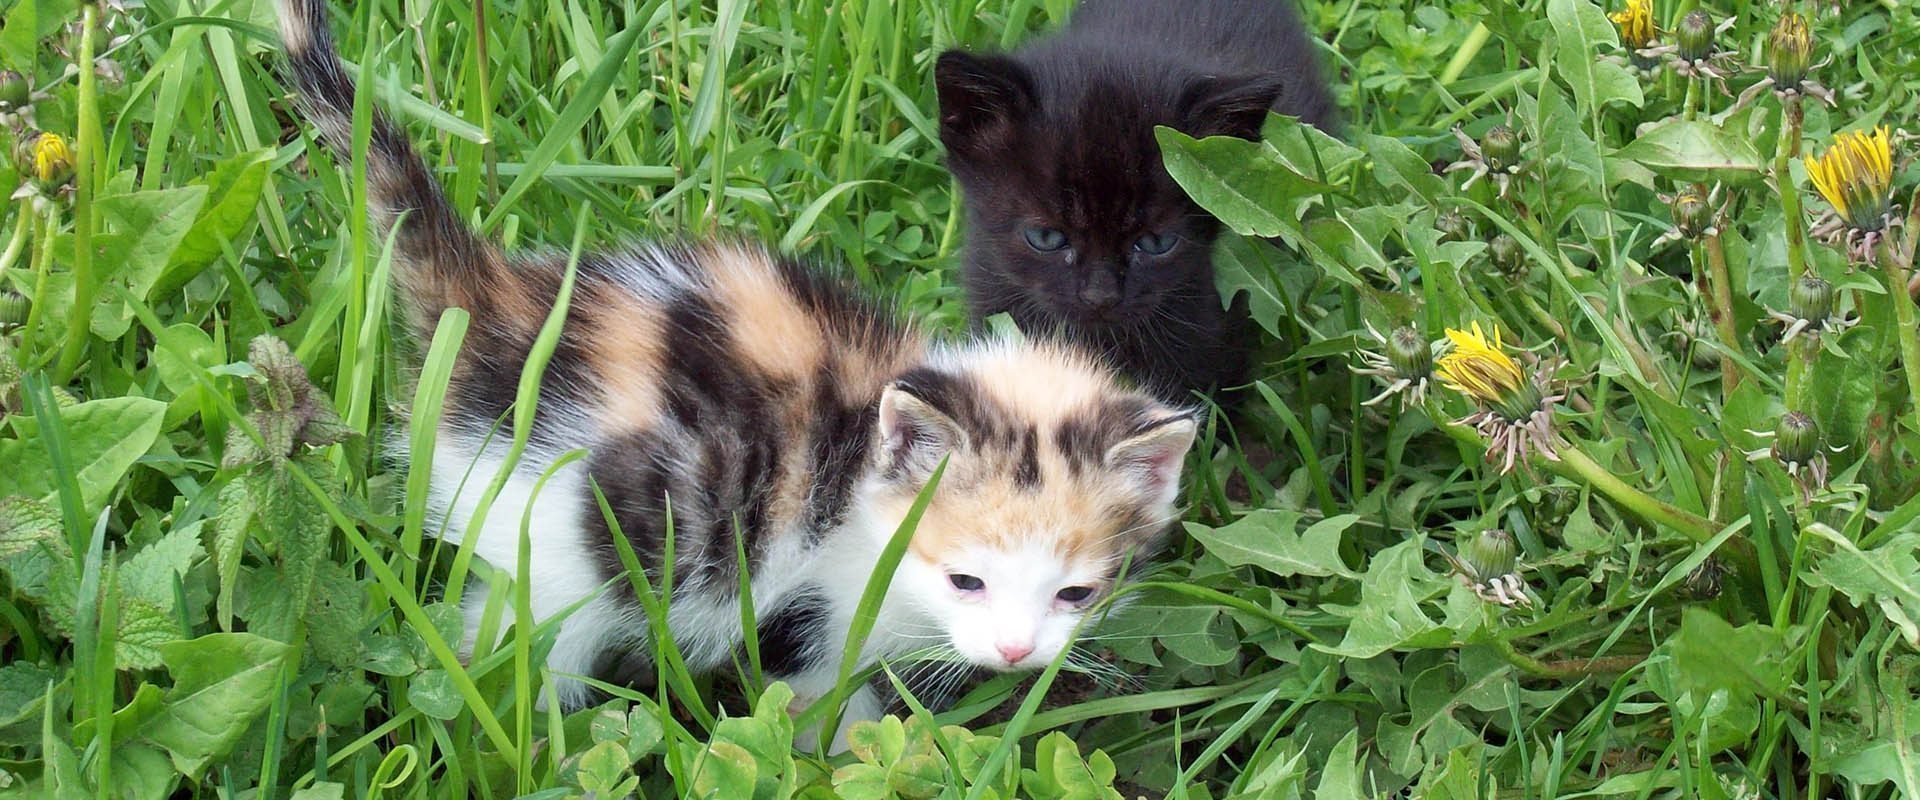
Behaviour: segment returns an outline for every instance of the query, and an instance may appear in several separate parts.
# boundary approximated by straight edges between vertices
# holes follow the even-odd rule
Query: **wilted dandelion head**
[[[1460,422],[1473,427],[1489,440],[1488,458],[1499,462],[1501,473],[1509,472],[1528,455],[1537,455],[1556,461],[1559,441],[1552,428],[1552,407],[1561,396],[1549,394],[1543,373],[1531,374],[1506,353],[1497,325],[1490,338],[1475,321],[1469,330],[1447,329],[1446,334],[1452,349],[1436,361],[1436,376],[1445,385],[1475,400],[1483,408]]]
[[[1617,27],[1621,44],[1631,50],[1645,49],[1653,45],[1655,33],[1651,4],[1650,0],[1627,0],[1625,8],[1608,16]]]
[[[1780,89],[1792,89],[1801,85],[1810,70],[1813,44],[1806,17],[1794,11],[1787,11],[1780,18],[1770,32],[1766,48],[1768,63],[1768,75]]]
[[[1500,404],[1522,389],[1526,382],[1525,374],[1517,362],[1505,353],[1499,328],[1495,326],[1490,340],[1476,320],[1469,331],[1448,328],[1445,333],[1453,349],[1437,361],[1437,374],[1444,384],[1485,404],[1494,405]]]

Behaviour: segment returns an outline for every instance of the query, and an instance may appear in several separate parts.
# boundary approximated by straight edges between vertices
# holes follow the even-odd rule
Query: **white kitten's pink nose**
[[[1004,657],[1008,664],[1015,664],[1033,652],[1034,647],[1031,642],[1025,643],[1000,642],[995,645],[999,653]]]

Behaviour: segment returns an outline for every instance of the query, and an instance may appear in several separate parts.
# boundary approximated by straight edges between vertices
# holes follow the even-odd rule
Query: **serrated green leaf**
[[[1361,578],[1361,602],[1355,606],[1328,606],[1325,610],[1351,621],[1344,640],[1334,647],[1315,643],[1315,649],[1350,658],[1370,658],[1394,649],[1443,646],[1452,640],[1452,632],[1430,618],[1418,607],[1421,598],[1438,590],[1443,584],[1420,560],[1421,551],[1418,539],[1410,539],[1377,553]]]
[[[1920,648],[1920,533],[1903,533],[1870,550],[1861,550],[1844,537],[1820,525],[1812,529],[1833,544],[1833,550],[1820,557],[1806,580],[1813,586],[1829,586],[1844,594],[1855,607],[1874,607],[1892,623],[1911,647]]]
[[[116,664],[121,669],[154,669],[163,665],[159,647],[179,640],[183,637],[176,618],[166,610],[142,599],[124,598],[119,609],[118,626],[114,643]]]
[[[257,505],[256,495],[251,483],[264,480],[257,471],[247,471],[223,486],[218,497],[218,509],[214,524],[211,550],[219,583],[216,606],[218,622],[222,630],[232,630],[233,592],[240,576],[240,565]]]
[[[65,537],[59,512],[51,505],[41,500],[24,497],[9,497],[0,501],[0,563],[13,556],[44,547],[54,551],[55,556],[71,557],[70,547]]]
[[[118,569],[118,587],[123,597],[143,601],[162,611],[174,611],[175,584],[199,558],[203,551],[200,536],[201,523],[177,527],[132,555]]]
[[[1277,152],[1267,144],[1231,137],[1194,138],[1163,126],[1155,131],[1168,171],[1194,201],[1236,233],[1270,238],[1297,234],[1299,229],[1297,209],[1302,202],[1330,188],[1284,165]]]
[[[21,661],[0,666],[0,727],[5,727],[31,719],[37,720],[50,686],[64,680],[64,674],[34,663]]]

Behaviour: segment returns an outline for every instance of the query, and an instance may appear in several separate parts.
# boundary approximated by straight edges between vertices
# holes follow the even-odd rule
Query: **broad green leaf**
[[[1779,697],[1784,695],[1787,679],[1779,663],[1785,652],[1782,636],[1770,627],[1754,623],[1735,628],[1713,613],[1696,607],[1689,607],[1684,611],[1679,631],[1669,642],[1674,664],[1676,689],[1696,691],[1702,697],[1721,689]]]
[[[195,185],[206,187],[208,197],[213,198],[198,215],[167,266],[163,284],[177,284],[190,275],[182,275],[222,255],[227,244],[232,242],[255,216],[255,207],[270,176],[274,153],[270,148],[237,154],[221,162]]]
[[[1314,793],[1315,800],[1360,800],[1371,796],[1364,788],[1362,782],[1364,773],[1361,767],[1358,749],[1358,730],[1353,730],[1341,739],[1327,758]]]
[[[295,792],[290,796],[290,800],[345,800],[345,784],[333,782],[317,782],[312,785]]]
[[[146,453],[158,439],[166,407],[160,401],[136,397],[120,397],[86,402],[63,408],[58,412],[68,437],[69,461],[76,470],[84,508],[97,509],[105,504],[110,494],[138,458]],[[28,418],[16,418],[17,424],[28,432],[27,438],[0,440],[0,463],[8,464],[7,477],[0,480],[0,493],[26,495],[51,504],[55,499],[51,460],[43,444],[37,439],[37,427]]]
[[[447,671],[436,668],[423,671],[408,682],[407,696],[408,702],[428,717],[441,720],[453,720],[463,707],[463,701]]]
[[[1548,0],[1546,13],[1553,30],[1558,59],[1553,62],[1574,93],[1578,107],[1584,115],[1592,116],[1601,108],[1611,103],[1622,102],[1637,108],[1643,104],[1644,99],[1637,77],[1623,65],[1601,60],[1599,56],[1615,53],[1619,47],[1617,35],[1605,12],[1590,0]]]
[[[176,768],[186,775],[199,775],[212,760],[227,754],[256,717],[270,705],[281,680],[281,666],[291,647],[285,644],[246,633],[217,633],[161,646],[161,656],[176,683],[167,691],[163,707],[137,729],[138,736],[167,750]]]
[[[286,592],[294,609],[303,614],[308,605],[319,563],[326,558],[332,524],[306,487],[293,479],[290,470],[298,468],[286,462],[277,462],[268,468],[273,473],[263,484],[269,488],[267,496],[261,499],[260,519],[269,532],[277,550],[285,581],[281,589]],[[327,469],[323,462],[303,461],[308,469]]]
[[[1297,575],[1355,577],[1354,573],[1346,567],[1338,552],[1343,532],[1360,518],[1356,515],[1343,515],[1323,520],[1300,531],[1301,513],[1288,510],[1269,509],[1254,511],[1237,521],[1217,529],[1189,522],[1186,530],[1214,555],[1233,566],[1255,566],[1281,577]]]
[[[1194,201],[1236,233],[1269,238],[1298,233],[1299,205],[1329,188],[1289,168],[1268,144],[1229,137],[1211,137],[1197,140],[1173,129],[1162,127],[1155,130],[1168,171]]]
[[[147,191],[101,198],[98,207],[114,229],[113,233],[97,237],[96,244],[102,253],[95,263],[102,267],[101,279],[124,288],[136,299],[145,299],[190,228],[206,198],[207,190],[202,185],[181,188]],[[94,334],[104,339],[114,340],[125,334],[133,319],[133,308],[102,291],[103,304],[94,310],[90,325]]]
[[[1703,122],[1672,118],[1646,129],[1639,136],[1616,153],[1615,157],[1637,163],[1656,173],[1677,181],[1738,180],[1757,176],[1765,161],[1748,138],[1742,132]]]
[[[1434,174],[1431,164],[1398,139],[1363,132],[1355,139],[1372,159],[1374,179],[1384,188],[1411,193],[1430,205],[1438,205],[1438,199],[1448,191],[1444,178]]]
[[[157,748],[142,743],[116,743],[112,752],[114,797],[129,800],[162,800],[172,796],[181,779],[165,753]]]

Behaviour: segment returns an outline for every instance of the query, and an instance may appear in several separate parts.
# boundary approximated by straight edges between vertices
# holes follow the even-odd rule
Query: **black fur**
[[[797,674],[812,666],[824,655],[818,644],[826,639],[821,628],[828,622],[828,601],[817,588],[807,587],[785,597],[772,614],[758,621],[757,638],[762,667],[767,674],[777,676]]]
[[[968,206],[964,280],[977,318],[1008,311],[1025,331],[1064,333],[1106,354],[1167,398],[1185,402],[1188,392],[1241,382],[1253,337],[1243,309],[1224,310],[1213,282],[1211,250],[1219,224],[1191,203],[1162,166],[1152,128],[1163,124],[1195,136],[1226,135],[1256,139],[1269,107],[1333,132],[1338,126],[1333,100],[1320,76],[1314,48],[1289,0],[1085,0],[1062,31],[1007,56],[946,52],[937,63],[941,135]],[[1024,232],[1036,226],[1064,232],[1068,247],[1048,252],[1029,244]],[[1158,256],[1134,246],[1147,234],[1178,236],[1172,249]]]

